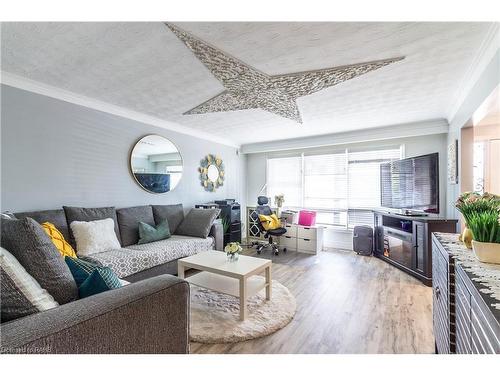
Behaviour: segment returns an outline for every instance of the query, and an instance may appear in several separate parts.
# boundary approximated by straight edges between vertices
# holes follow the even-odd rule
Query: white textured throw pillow
[[[91,221],[75,221],[71,222],[70,227],[75,238],[76,244],[77,246],[76,251],[79,256],[83,256],[115,249],[120,249],[121,247],[116,235],[114,228],[114,220],[108,217],[107,219]]]

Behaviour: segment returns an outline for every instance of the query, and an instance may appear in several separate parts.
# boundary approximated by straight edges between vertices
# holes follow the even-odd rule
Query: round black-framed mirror
[[[136,142],[130,154],[129,164],[132,175],[140,187],[150,193],[157,194],[166,193],[173,190],[179,183],[182,177],[183,169],[183,162],[182,157],[178,148],[175,144],[165,137],[155,134],[150,134],[143,137]]]

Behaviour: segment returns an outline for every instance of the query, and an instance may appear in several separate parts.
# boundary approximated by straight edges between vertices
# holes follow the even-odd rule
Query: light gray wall
[[[50,209],[68,205],[93,207],[113,205],[119,207],[148,204],[160,204],[183,203],[186,209],[196,204],[226,198],[236,198],[244,207],[245,190],[243,181],[245,164],[245,155],[237,155],[237,149],[197,138],[29,92],[1,85],[1,210],[16,211]],[[162,135],[178,146],[184,161],[184,173],[179,185],[172,191],[165,194],[150,194],[139,187],[131,176],[129,169],[129,154],[135,142],[141,137],[151,133]],[[205,192],[200,184],[197,170],[200,160],[208,153],[221,155],[226,167],[226,183],[214,193]]]
[[[425,135],[447,133],[449,128],[448,120],[442,118],[438,118],[415,122],[409,122],[379,127],[360,130],[355,130],[295,138],[278,140],[273,140],[264,142],[245,144],[241,145],[241,152],[247,154],[267,152],[273,152],[277,150],[293,150],[326,147],[333,145],[348,144],[357,143],[361,141],[366,142],[421,136]]]
[[[424,136],[413,137],[376,141],[348,144],[317,148],[313,150],[335,151],[347,148],[352,149],[393,145],[394,146],[404,145],[405,153],[405,157],[409,157],[439,152],[440,176],[440,208],[441,212],[440,216],[445,216],[446,206],[446,145],[447,133]],[[266,164],[267,156],[272,155],[276,155],[305,152],[312,149],[300,149],[300,150],[280,152],[247,154],[247,202],[249,206],[255,205],[260,190],[266,181]],[[360,139],[362,139],[362,132],[360,132]]]
[[[459,140],[459,151],[461,144],[461,130],[467,123],[474,113],[482,103],[500,83],[500,48],[494,56],[462,103],[450,124],[447,143],[449,144],[455,140]],[[460,163],[460,154],[458,158],[459,166],[459,179],[458,184],[447,184],[448,209],[447,210],[449,218],[460,219],[461,217],[458,211],[455,209],[454,204],[460,193],[460,185],[462,169]]]

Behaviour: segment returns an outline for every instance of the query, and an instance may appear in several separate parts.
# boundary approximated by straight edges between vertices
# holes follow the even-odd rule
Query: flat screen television
[[[429,154],[380,164],[380,171],[381,197],[381,207],[400,210],[404,213],[410,213],[415,212],[439,214],[439,168],[438,153]]]

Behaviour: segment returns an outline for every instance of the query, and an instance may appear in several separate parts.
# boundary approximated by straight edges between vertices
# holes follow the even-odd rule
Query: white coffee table
[[[264,288],[266,288],[266,299],[271,300],[272,281],[272,277],[271,273],[272,261],[248,256],[240,256],[236,262],[229,262],[227,256],[224,252],[211,250],[178,260],[178,277],[183,278],[190,283],[219,292],[237,297],[239,297],[240,305],[240,320],[245,320],[247,315],[246,300],[257,293]],[[203,271],[185,279],[185,270],[190,268]],[[264,272],[265,274],[265,279],[255,276]]]

